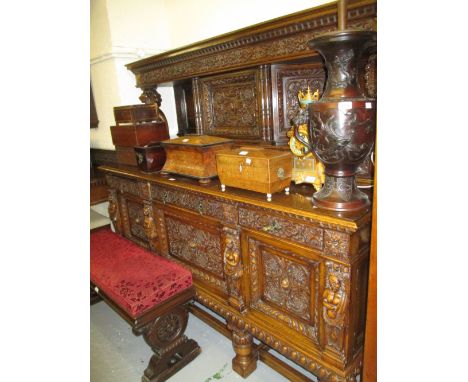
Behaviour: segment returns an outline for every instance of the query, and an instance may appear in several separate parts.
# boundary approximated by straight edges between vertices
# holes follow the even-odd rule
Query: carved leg
[[[142,333],[145,340],[155,353],[151,358],[142,378],[142,382],[161,382],[166,380],[200,354],[201,350],[196,341],[187,338],[184,334],[188,319],[188,312],[184,307],[179,306],[171,311],[157,318],[139,332]]]
[[[235,328],[232,332],[232,339],[233,347],[236,353],[236,355],[232,361],[232,366],[233,370],[244,378],[251,374],[257,367],[257,352],[252,348],[253,341],[252,337],[249,332],[240,331]]]

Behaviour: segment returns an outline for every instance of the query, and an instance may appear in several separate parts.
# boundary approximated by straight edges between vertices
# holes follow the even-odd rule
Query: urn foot
[[[320,191],[315,193],[312,199],[315,206],[323,209],[344,212],[356,211],[367,208],[370,204],[368,196],[357,188],[354,176],[342,177],[336,177],[327,174],[324,186]]]

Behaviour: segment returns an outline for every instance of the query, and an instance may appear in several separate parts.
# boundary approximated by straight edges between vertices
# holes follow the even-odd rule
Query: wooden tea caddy
[[[284,190],[288,194],[292,176],[293,159],[292,154],[288,151],[262,148],[260,147],[242,147],[238,149],[223,150],[216,153],[216,161],[218,174],[223,192],[226,186],[230,186],[263,193],[267,195],[267,200],[270,201],[273,193]]]
[[[166,152],[166,161],[161,173],[168,173],[187,176],[198,179],[200,183],[209,183],[213,177],[218,176],[216,165],[215,154],[220,151],[231,148],[233,141],[230,139],[212,136],[200,136],[186,136],[168,140],[161,142]]]

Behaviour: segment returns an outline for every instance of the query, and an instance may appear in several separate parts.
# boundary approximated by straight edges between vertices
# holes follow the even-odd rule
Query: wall
[[[258,23],[330,2],[329,0],[297,0],[293,1],[275,0],[200,0],[196,1],[186,0],[91,0],[91,47],[90,51],[91,65],[90,73],[99,121],[99,127],[90,131],[90,144],[91,148],[114,149],[110,133],[110,126],[115,124],[112,107],[139,103],[140,90],[136,88],[133,74],[125,68],[124,64],[152,55]],[[171,137],[175,137],[177,132],[177,121],[173,90],[171,86],[157,87],[163,101],[161,107],[168,119]]]

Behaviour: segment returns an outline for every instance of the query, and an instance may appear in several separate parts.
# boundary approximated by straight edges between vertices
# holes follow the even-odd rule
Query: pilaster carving
[[[108,209],[109,216],[113,224],[114,228],[116,232],[121,234],[123,231],[122,225],[122,221],[120,215],[119,202],[118,204],[117,194],[116,190],[112,189],[109,189],[109,194],[108,198],[109,202]]]
[[[229,296],[228,302],[240,311],[244,311],[245,309],[244,297],[242,292],[241,281],[243,274],[243,267],[241,257],[239,231],[235,229],[225,227],[223,228],[224,236],[224,271],[226,276]]]
[[[326,274],[325,289],[323,295],[323,317],[325,328],[326,346],[336,352],[344,358],[345,354],[345,328],[347,324],[347,308],[349,303],[350,293],[350,270],[347,266],[329,261],[326,261]]]

